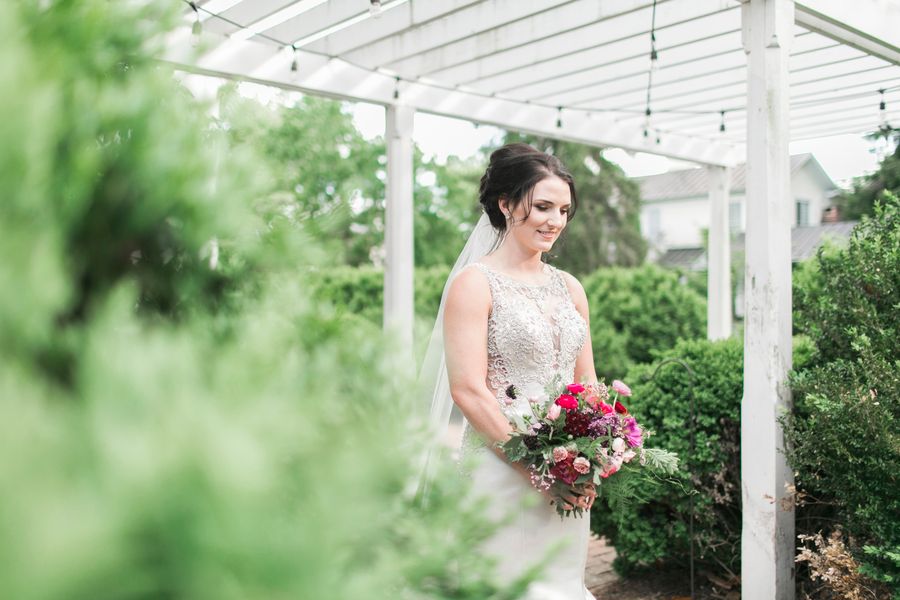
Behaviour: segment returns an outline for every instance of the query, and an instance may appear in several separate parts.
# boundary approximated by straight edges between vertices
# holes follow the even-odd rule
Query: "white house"
[[[696,168],[643,177],[635,178],[640,187],[642,201],[641,218],[641,232],[650,244],[650,260],[657,260],[669,251],[688,249],[702,249],[704,232],[708,229],[710,216],[708,169]],[[831,210],[831,199],[838,189],[811,153],[791,156],[791,190],[794,201],[794,227],[816,226],[822,223],[826,211]],[[729,221],[732,234],[744,233],[746,220],[745,192],[746,184],[746,164],[741,164],[732,169],[730,178]]]

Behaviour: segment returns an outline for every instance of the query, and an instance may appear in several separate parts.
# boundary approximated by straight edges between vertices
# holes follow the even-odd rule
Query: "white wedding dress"
[[[460,465],[471,465],[465,474],[470,478],[474,495],[488,500],[488,517],[497,520],[508,519],[480,550],[497,561],[497,574],[502,582],[509,582],[537,563],[543,566],[542,576],[528,588],[527,600],[595,600],[583,583],[590,532],[589,516],[560,518],[555,508],[516,471],[485,447],[479,435],[465,422]],[[560,272],[552,266],[543,266],[549,283],[538,285],[521,282],[476,261],[468,267],[480,270],[487,278],[492,296],[492,306],[488,324],[488,360],[487,383],[504,413],[513,420],[531,412],[527,398],[539,395],[547,383],[558,377],[564,383],[573,382],[576,359],[587,337],[587,325],[576,309]],[[514,400],[507,391],[511,385],[518,393]]]

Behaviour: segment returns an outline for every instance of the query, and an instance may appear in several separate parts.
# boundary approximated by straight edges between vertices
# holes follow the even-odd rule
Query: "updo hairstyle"
[[[537,183],[550,176],[556,176],[568,184],[572,202],[568,215],[568,220],[574,216],[577,202],[574,181],[570,173],[558,158],[540,151],[525,143],[513,143],[502,146],[491,154],[488,166],[480,181],[479,200],[493,227],[502,234],[507,230],[507,219],[501,210],[499,203],[502,198],[507,199],[510,213],[522,203],[526,201],[526,219],[532,209],[532,194]]]

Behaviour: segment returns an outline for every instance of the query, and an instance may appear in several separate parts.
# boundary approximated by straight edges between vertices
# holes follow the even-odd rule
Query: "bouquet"
[[[678,465],[678,456],[665,450],[646,448],[644,442],[652,433],[645,430],[628,411],[620,398],[632,396],[630,387],[616,379],[611,386],[614,396],[610,398],[610,389],[602,382],[591,384],[574,383],[566,385],[550,384],[545,395],[528,399],[533,414],[513,421],[513,432],[507,441],[499,445],[510,461],[524,463],[530,472],[532,484],[540,491],[551,491],[552,501],[561,517],[584,514],[584,505],[565,502],[564,496],[571,495],[573,489],[592,493],[599,488],[600,494],[605,487],[617,487],[617,500],[641,495],[642,487],[652,485],[651,478],[674,473]],[[511,387],[506,393],[514,398],[518,391]],[[609,485],[615,479],[616,486]],[[547,400],[556,397],[552,403]]]

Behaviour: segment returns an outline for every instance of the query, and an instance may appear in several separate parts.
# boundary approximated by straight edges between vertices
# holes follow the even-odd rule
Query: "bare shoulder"
[[[486,276],[478,268],[470,266],[461,270],[451,281],[447,296],[447,310],[456,309],[474,310],[478,311],[489,310],[491,305],[491,297],[490,286]]]

